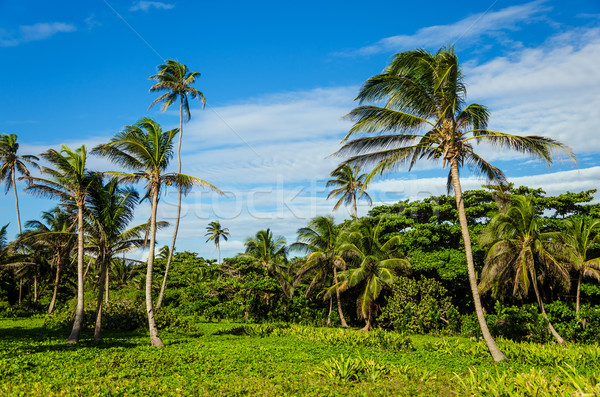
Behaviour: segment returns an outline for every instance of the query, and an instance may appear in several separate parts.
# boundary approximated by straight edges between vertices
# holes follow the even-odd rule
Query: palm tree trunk
[[[105,304],[108,304],[109,298],[109,270],[107,267],[106,271],[105,284]]]
[[[94,340],[99,341],[102,339],[102,307],[105,283],[107,274],[106,257],[104,254],[102,256],[100,278],[98,286],[98,296],[97,301],[96,316],[94,334]]]
[[[18,303],[21,304],[22,302],[22,286],[23,282],[22,278],[23,277],[19,278],[19,294]]]
[[[342,311],[341,301],[340,296],[340,292],[338,287],[336,287],[336,296],[338,313],[340,318],[342,328],[347,328],[348,326]],[[334,284],[338,284],[337,275],[337,270],[334,264],[333,270],[334,276],[333,280]]]
[[[83,220],[83,203],[78,203],[78,257],[77,270],[78,274],[77,297],[77,301],[76,314],[72,331],[67,341],[69,343],[77,343],[79,339],[83,324],[84,314],[84,276],[83,271],[84,249]]]
[[[61,268],[59,263],[57,266],[55,280],[52,299],[51,300],[48,310],[48,314],[52,313],[55,307],[57,297],[57,293],[59,282],[60,272]]]
[[[497,362],[506,359],[505,355],[501,352],[488,329],[481,303],[471,246],[471,241],[467,222],[459,176],[457,158],[454,157],[450,159],[451,171],[451,175],[454,188],[460,226],[464,244],[469,280],[477,317],[482,334],[484,339],[493,359]]]
[[[537,301],[541,311],[544,317],[548,323],[548,329],[550,333],[556,340],[560,344],[564,344],[564,340],[558,333],[552,325],[549,320],[542,301],[537,284],[537,280],[535,278],[532,274],[532,282],[536,296]]]
[[[221,260],[220,247],[219,243],[215,244],[217,245],[218,253],[218,263],[220,267],[221,264]]]
[[[330,294],[329,301],[329,308],[326,325],[329,326],[330,326],[331,322],[331,316],[333,305],[333,300],[331,295]]]
[[[576,317],[578,317],[578,315],[580,308],[580,288],[582,280],[583,272],[583,270],[580,270],[579,275],[577,287],[576,296]]]
[[[22,230],[21,226],[20,215],[19,205],[17,192],[16,187],[15,170],[13,166],[12,175],[12,181],[15,199],[16,211],[19,234],[19,235],[22,234]]]
[[[164,347],[164,344],[159,336],[157,327],[155,323],[153,303],[152,300],[152,277],[155,249],[156,227],[156,222],[158,198],[158,193],[157,188],[153,188],[152,197],[152,207],[150,227],[150,239],[148,260],[147,265],[146,284],[145,288],[146,300],[146,308],[148,317],[149,331],[152,346]]]
[[[369,305],[366,318],[366,325],[360,330],[363,331],[370,331],[373,329],[372,324],[372,309],[373,303],[369,303]]]
[[[176,218],[173,236],[167,262],[156,307],[157,311],[161,307],[164,296],[164,292],[166,288],[166,283],[168,274],[174,251],[180,220],[181,204],[182,194],[181,187],[178,190],[178,201]],[[183,97],[180,95],[180,126],[178,148],[177,153],[178,169],[177,173],[181,173],[181,155],[180,157],[183,131]]]
[[[353,215],[356,220],[357,218],[357,208],[356,193],[354,192],[352,196],[352,201]]]
[[[37,285],[38,287],[37,278],[37,270],[36,268],[36,273],[34,273],[34,304],[37,303]]]

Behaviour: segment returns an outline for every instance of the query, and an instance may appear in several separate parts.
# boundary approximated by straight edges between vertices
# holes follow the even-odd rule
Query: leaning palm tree
[[[153,346],[165,346],[159,336],[155,321],[152,300],[152,272],[154,263],[157,222],[157,215],[158,199],[162,189],[169,185],[175,185],[182,191],[187,192],[195,185],[206,187],[217,192],[221,192],[218,188],[203,180],[195,177],[179,173],[165,173],[173,153],[173,139],[179,130],[175,129],[164,132],[158,123],[148,118],[144,118],[134,125],[127,126],[107,143],[96,146],[93,152],[106,157],[116,164],[133,172],[108,172],[107,174],[119,177],[123,182],[136,183],[142,181],[146,182],[146,193],[144,197],[150,199],[151,204],[149,252],[148,256],[145,291],[146,295],[146,306],[151,342]]]
[[[369,78],[362,86],[357,98],[361,104],[372,102],[376,104],[359,106],[346,116],[356,122],[344,139],[338,155],[352,155],[342,165],[374,166],[364,182],[369,183],[374,177],[406,165],[411,169],[419,159],[441,160],[443,168],[450,166],[447,188],[454,190],[460,226],[464,244],[469,280],[478,321],[484,338],[494,360],[499,361],[505,358],[493,339],[486,324],[478,290],[470,239],[459,176],[459,169],[465,165],[471,166],[472,170],[494,181],[504,181],[505,177],[501,170],[491,164],[476,153],[474,144],[487,143],[502,149],[511,149],[543,159],[550,165],[554,149],[564,150],[574,159],[571,150],[554,139],[538,136],[516,136],[487,129],[489,113],[486,107],[478,104],[465,104],[466,91],[461,70],[453,48],[443,48],[434,54],[421,50],[408,51],[397,54],[383,73]],[[359,131],[371,135],[350,140]]]
[[[19,146],[17,142],[17,136],[13,134],[4,134],[0,136],[0,181],[4,182],[6,186],[6,194],[12,186],[14,191],[18,230],[20,235],[22,232],[18,197],[16,187],[16,173],[18,172],[22,175],[27,177],[31,175],[26,165],[32,166],[39,168],[37,161],[39,161],[38,157],[31,155],[18,155],[17,153]]]
[[[150,89],[150,92],[159,91],[167,91],[152,102],[149,108],[160,102],[164,103],[161,109],[164,113],[178,98],[180,107],[180,121],[178,149],[177,148],[178,173],[182,173],[181,158],[181,151],[183,132],[183,121],[187,122],[191,117],[188,100],[188,95],[193,99],[198,98],[204,108],[206,100],[204,94],[191,86],[200,75],[200,72],[190,72],[185,64],[182,64],[175,60],[169,58],[166,63],[157,67],[158,74],[148,77],[157,81]],[[164,291],[166,287],[166,282],[175,247],[176,240],[179,226],[180,218],[182,191],[178,191],[178,202],[176,218],[171,246],[156,307],[160,309],[164,295]]]
[[[342,203],[352,205],[353,216],[356,220],[357,216],[357,199],[363,198],[369,202],[369,206],[373,204],[371,198],[364,190],[366,186],[364,181],[368,174],[364,173],[359,175],[360,167],[356,166],[352,167],[348,165],[345,165],[333,171],[330,176],[335,178],[328,181],[326,185],[328,187],[333,186],[337,187],[328,194],[327,199],[340,196],[340,198],[335,205],[333,209],[335,211],[339,208]]]
[[[308,226],[298,229],[298,241],[290,245],[290,249],[301,252],[308,255],[304,264],[299,270],[296,277],[301,277],[310,272],[314,272],[314,276],[310,284],[305,293],[307,296],[318,285],[324,286],[328,279],[332,281],[334,285],[338,283],[338,270],[345,270],[345,262],[341,255],[339,248],[342,241],[340,238],[340,227],[335,225],[334,221],[332,216],[319,216],[309,221]],[[339,287],[335,287],[335,291],[337,300],[337,308],[342,327],[346,328],[347,324],[342,310]],[[332,294],[327,294],[330,306],[327,323],[329,326],[332,306]]]
[[[507,209],[494,215],[487,226],[480,235],[480,244],[488,249],[482,274],[479,288],[482,293],[494,288],[497,295],[503,285],[512,285],[512,294],[522,293],[526,297],[532,285],[541,313],[548,320],[538,285],[547,274],[551,273],[566,284],[569,279],[568,269],[556,257],[552,251],[556,242],[554,233],[543,232],[541,221],[537,215],[535,205],[531,199],[523,196],[513,196]],[[565,342],[548,321],[548,329],[559,344]]]
[[[100,267],[94,336],[94,340],[101,340],[103,297],[107,285],[109,267],[112,262],[114,255],[135,249],[143,246],[144,242],[143,236],[149,227],[147,223],[127,229],[128,225],[133,218],[135,208],[139,200],[138,194],[131,188],[124,188],[120,186],[117,178],[113,178],[104,183],[101,177],[97,177],[89,192],[88,209],[87,246],[96,256],[96,262]]]
[[[399,253],[397,249],[400,237],[395,236],[384,242],[381,241],[381,235],[383,230],[380,219],[377,224],[373,225],[368,220],[355,224],[352,230],[341,237],[345,242],[338,249],[351,260],[359,263],[358,267],[349,269],[339,274],[340,282],[334,287],[344,291],[359,284],[362,291],[358,299],[359,311],[366,323],[362,330],[369,331],[373,329],[373,322],[377,309],[376,301],[384,287],[390,289],[395,277],[393,268],[409,266],[407,259],[398,258]]]
[[[207,242],[212,240],[216,246],[218,250],[218,264],[221,265],[220,243],[220,239],[227,241],[230,235],[228,228],[222,228],[219,221],[213,221],[206,227],[207,233],[204,235],[209,238],[205,241]]]
[[[555,234],[562,246],[560,249],[566,258],[566,262],[575,270],[578,276],[576,295],[576,314],[579,314],[580,304],[580,290],[583,277],[590,277],[600,281],[600,257],[589,258],[592,245],[596,244],[599,238],[600,226],[600,219],[580,218],[577,219],[567,219],[565,222],[565,230]]]
[[[78,244],[77,267],[78,280],[77,285],[77,304],[75,320],[72,331],[68,339],[68,343],[74,343],[78,342],[82,328],[84,312],[84,273],[83,269],[84,255],[84,209],[89,187],[93,180],[92,176],[86,169],[87,150],[84,145],[74,151],[62,144],[60,152],[50,149],[41,154],[42,158],[50,163],[53,167],[41,167],[42,175],[48,175],[48,178],[25,176],[30,183],[25,189],[38,195],[57,198],[67,206],[75,206],[77,213],[77,230]]]

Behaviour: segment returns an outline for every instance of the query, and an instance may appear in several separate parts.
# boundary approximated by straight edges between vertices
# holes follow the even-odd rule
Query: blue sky
[[[596,0],[556,1],[494,1],[428,2],[426,8],[420,2],[293,2],[95,1],[89,2],[0,0],[0,85],[2,94],[0,133],[17,133],[23,154],[36,154],[61,144],[94,146],[145,115],[156,119],[166,128],[178,127],[178,112],[146,108],[157,95],[147,92],[152,83],[146,79],[164,59],[174,58],[203,74],[195,86],[208,98],[205,111],[198,103],[192,105],[192,119],[184,128],[183,171],[206,179],[229,193],[224,199],[198,190],[185,199],[178,249],[195,251],[206,257],[216,257],[215,247],[204,242],[205,226],[215,218],[231,230],[232,238],[222,246],[226,256],[243,250],[243,240],[261,228],[269,228],[293,241],[297,229],[313,216],[330,213],[334,202],[326,200],[325,180],[340,159],[327,157],[336,150],[350,124],[340,118],[350,110],[361,82],[382,70],[396,52],[417,48],[435,51],[444,44],[454,43],[464,69],[469,101],[487,105],[492,113],[490,128],[513,133],[551,136],[570,145],[578,155],[579,168],[560,158],[550,171],[542,164],[511,153],[498,153],[484,147],[479,150],[505,171],[511,181],[557,193],[597,188],[600,178],[600,130],[600,5]],[[405,197],[420,198],[444,192],[446,175],[438,163],[422,163],[413,173],[399,172],[377,180],[369,189],[376,203],[390,203]],[[20,192],[23,220],[33,219],[55,204]],[[13,195],[1,196],[0,224],[11,222],[9,234],[17,233]],[[161,201],[160,216],[172,220],[177,195],[168,193]],[[464,172],[464,188],[478,188],[483,181]],[[103,171],[113,167],[103,160],[92,157],[89,167]],[[149,207],[142,204],[136,214],[137,223],[147,219]],[[168,244],[171,229],[159,232],[159,244]],[[348,210],[341,209],[335,213],[337,221],[348,217]],[[366,213],[369,206],[362,205],[359,212]]]

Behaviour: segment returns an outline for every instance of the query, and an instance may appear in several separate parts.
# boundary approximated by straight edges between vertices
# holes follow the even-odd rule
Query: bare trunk
[[[583,274],[583,270],[584,269],[580,270],[579,275],[577,287],[576,296],[576,316],[577,318],[579,313],[580,307],[580,290],[582,279]]]
[[[330,294],[329,301],[329,311],[328,313],[326,325],[329,326],[330,326],[331,322],[331,316],[333,305],[333,300]]]
[[[476,313],[479,325],[484,339],[493,359],[497,362],[506,359],[505,355],[501,352],[490,333],[487,325],[482,307],[480,298],[472,253],[471,242],[466,216],[459,177],[458,165],[456,157],[450,159],[452,181],[455,193],[459,222],[464,243],[465,253],[467,263],[468,275]]]
[[[77,302],[76,313],[72,331],[67,341],[69,343],[77,343],[79,339],[83,324],[84,314],[84,274],[83,270],[84,248],[83,221],[83,203],[79,201],[78,206],[78,257],[77,270],[78,274],[77,297]]]
[[[34,304],[37,303],[37,274],[37,270],[36,268],[36,273],[34,273]]]
[[[348,326],[342,311],[341,301],[340,296],[340,292],[338,287],[336,287],[336,297],[338,314],[340,318],[342,328],[347,328]],[[335,285],[336,284],[338,283],[336,266],[334,265],[333,267],[334,277],[333,281]]]
[[[107,274],[106,257],[102,254],[101,266],[100,279],[98,285],[98,296],[97,301],[96,316],[94,334],[94,340],[99,341],[102,339],[102,306],[103,300],[104,290]]]
[[[157,328],[155,323],[153,303],[152,300],[152,277],[155,249],[156,227],[156,221],[158,198],[158,192],[156,188],[152,188],[152,208],[150,226],[150,237],[149,252],[147,266],[145,293],[146,297],[146,308],[148,317],[149,331],[152,346],[164,347],[164,344],[159,336]]]
[[[217,243],[218,255],[218,263],[220,267],[221,264],[221,258],[220,249],[220,245],[221,244]]]
[[[23,277],[19,278],[19,294],[18,303],[21,304],[22,302],[22,288],[23,282],[22,278]]]
[[[542,301],[537,284],[537,280],[533,277],[532,282],[536,296],[537,301],[541,311],[544,317],[548,323],[548,330],[550,333],[556,340],[560,344],[564,344],[564,340],[558,333],[552,325],[549,320]]]
[[[107,267],[106,271],[105,284],[105,304],[108,304],[109,298],[109,270]]]
[[[60,264],[57,264],[53,294],[48,310],[48,314],[52,313],[55,307],[59,282],[60,272],[61,268]]]
[[[352,197],[352,201],[353,215],[356,220],[357,218],[357,208],[356,193],[354,193]]]
[[[13,166],[12,173],[12,180],[15,199],[15,202],[17,219],[19,234],[20,235],[22,234],[22,230],[20,218],[20,214],[18,198],[16,186],[16,181],[15,170]]]
[[[370,331],[373,329],[372,324],[373,307],[373,303],[372,302],[369,306],[366,318],[366,325],[360,330],[363,331]]]
[[[180,187],[178,190],[178,201],[176,219],[173,236],[169,253],[158,299],[156,305],[157,310],[161,307],[166,287],[167,278],[175,247],[180,220],[182,192]],[[182,142],[183,128],[183,97],[180,97],[180,128],[177,154],[178,168],[178,173],[181,173],[181,159],[180,155]]]

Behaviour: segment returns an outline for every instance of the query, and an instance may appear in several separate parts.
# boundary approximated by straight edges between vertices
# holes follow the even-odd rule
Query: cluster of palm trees
[[[107,143],[96,146],[90,153],[108,158],[120,169],[115,171],[90,171],[87,167],[87,148],[83,146],[73,150],[63,144],[61,150],[49,149],[39,156],[49,164],[40,168],[40,176],[32,176],[26,165],[38,166],[36,156],[17,154],[18,146],[15,135],[2,135],[0,142],[1,177],[7,188],[14,187],[19,233],[16,246],[22,247],[29,246],[35,253],[46,247],[56,268],[55,289],[49,312],[54,308],[60,273],[70,259],[71,248],[76,244],[77,260],[77,305],[73,327],[67,342],[74,343],[79,340],[83,324],[85,279],[84,260],[86,252],[92,252],[99,271],[99,291],[97,305],[95,339],[101,339],[102,296],[107,284],[107,270],[115,254],[144,246],[149,246],[146,277],[146,307],[152,346],[163,346],[155,324],[152,294],[152,272],[155,256],[156,230],[165,223],[157,221],[157,208],[160,195],[168,185],[177,187],[179,194],[177,218],[167,267],[156,307],[160,307],[166,283],[168,268],[176,239],[180,213],[181,195],[187,194],[195,184],[221,193],[215,186],[199,178],[181,173],[181,133],[184,119],[189,121],[190,115],[187,97],[198,98],[204,103],[204,95],[190,86],[199,74],[188,71],[187,67],[173,60],[169,60],[158,68],[158,73],[149,78],[157,80],[150,91],[168,91],[151,103],[164,102],[163,111],[169,107],[175,99],[180,99],[180,128],[166,131],[154,120],[146,118],[127,126]],[[47,224],[35,221],[28,224],[29,230],[21,232],[16,181],[17,171],[27,183],[25,190],[37,195],[58,199],[61,207],[42,215]],[[123,186],[141,182],[145,184],[145,193],[141,200],[149,199],[152,213],[148,222],[129,229],[125,229],[132,219],[134,209],[140,200],[137,192]],[[166,172],[174,152],[174,139],[179,132],[178,172]]]

